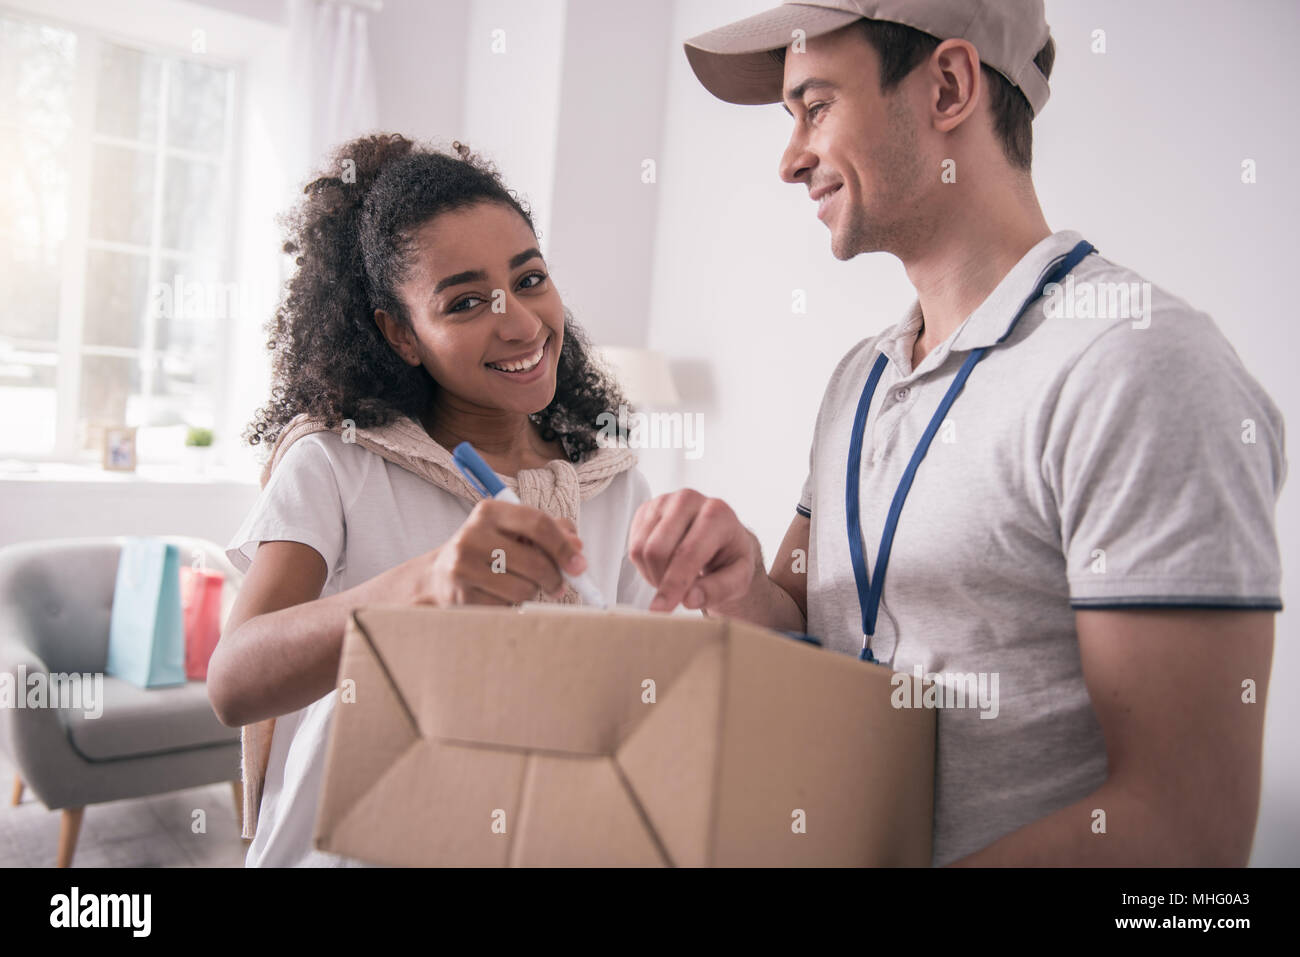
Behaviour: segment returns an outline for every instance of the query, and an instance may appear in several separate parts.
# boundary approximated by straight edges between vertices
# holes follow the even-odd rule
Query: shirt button
[[[907,387],[901,387],[895,391],[895,399],[900,402],[906,400],[911,390]]]

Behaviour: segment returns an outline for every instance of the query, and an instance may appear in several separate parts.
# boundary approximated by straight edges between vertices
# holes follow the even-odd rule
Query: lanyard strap
[[[849,452],[846,489],[846,512],[850,552],[862,615],[863,642],[860,660],[876,661],[867,643],[874,632],[896,526],[916,472],[940,426],[976,364],[983,359],[991,347],[981,347],[971,351],[943,398],[918,444],[901,478],[886,519],[877,555],[875,576],[869,576],[863,552],[860,518],[860,463],[866,420],[874,394],[888,360],[884,352],[878,356],[862,392],[855,414]],[[1005,332],[994,345],[1001,344],[1034,302],[1040,298],[1048,285],[1060,282],[1082,259],[1095,250],[1088,241],[1082,241],[1043,277],[1033,293],[1025,300]]]

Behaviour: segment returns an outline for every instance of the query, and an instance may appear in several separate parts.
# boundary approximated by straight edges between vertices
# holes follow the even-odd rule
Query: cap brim
[[[688,61],[703,86],[716,97],[731,103],[750,105],[782,102],[783,65],[770,55],[771,51],[784,48],[792,42],[795,30],[802,30],[806,39],[829,33],[861,18],[859,13],[794,3],[789,3],[686,40],[684,46]]]

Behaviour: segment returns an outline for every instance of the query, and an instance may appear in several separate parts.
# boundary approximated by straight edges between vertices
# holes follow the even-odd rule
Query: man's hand
[[[692,609],[716,608],[741,599],[748,594],[757,574],[762,575],[762,558],[758,543],[727,504],[688,488],[649,499],[636,511],[629,533],[629,556],[646,580],[658,589],[649,610],[670,612],[680,604]]]

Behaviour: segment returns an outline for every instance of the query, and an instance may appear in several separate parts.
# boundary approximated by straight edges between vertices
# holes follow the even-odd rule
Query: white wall
[[[466,71],[468,56],[467,32],[470,20],[470,0],[384,0],[382,11],[369,17],[369,37],[376,82],[379,130],[437,142],[453,140],[463,134]]]
[[[240,482],[151,481],[131,476],[105,476],[84,480],[44,480],[0,479],[0,547],[19,542],[53,538],[129,535],[186,535],[226,545],[253,504],[259,491],[257,485]]]
[[[1298,341],[1289,291],[1300,191],[1287,165],[1300,149],[1291,98],[1294,44],[1300,37],[1300,7],[1289,0],[1261,0],[1240,16],[1209,0],[1087,0],[1048,0],[1048,15],[1059,50],[1051,101],[1036,124],[1036,182],[1051,227],[1078,229],[1106,254],[1213,315],[1248,367],[1291,420],[1298,421],[1300,385],[1291,371]],[[791,123],[780,106],[740,107],[717,102],[696,81],[681,50],[681,40],[770,6],[760,0],[676,0],[669,61],[649,344],[676,358],[691,375],[683,384],[688,409],[706,414],[705,455],[684,463],[686,484],[727,499],[772,554],[789,522],[804,478],[813,422],[828,373],[851,345],[895,322],[914,298],[899,262],[883,254],[838,262],[804,189],[780,182],[776,169]],[[1253,863],[1300,865],[1300,745],[1290,730],[1300,724],[1300,702],[1290,691],[1300,674],[1295,622],[1300,610],[1300,522],[1295,478],[1283,490],[1278,512],[1285,585],[1268,712],[1263,800]],[[1239,176],[1244,157],[1258,161],[1259,183],[1244,186]],[[791,313],[793,289],[807,290],[808,314]],[[1095,28],[1107,30],[1107,54],[1089,53]]]
[[[509,186],[521,194],[531,208],[544,255],[548,253],[555,169],[555,147],[558,128],[560,81],[564,47],[565,0],[479,0],[471,5],[465,39],[467,54],[464,91],[463,141],[493,161]]]
[[[639,346],[646,341],[659,194],[653,180],[660,157],[668,41],[671,33],[672,9],[668,3],[612,4],[605,0],[568,0],[555,170],[554,209],[547,262],[566,303],[580,324],[597,344]]]

